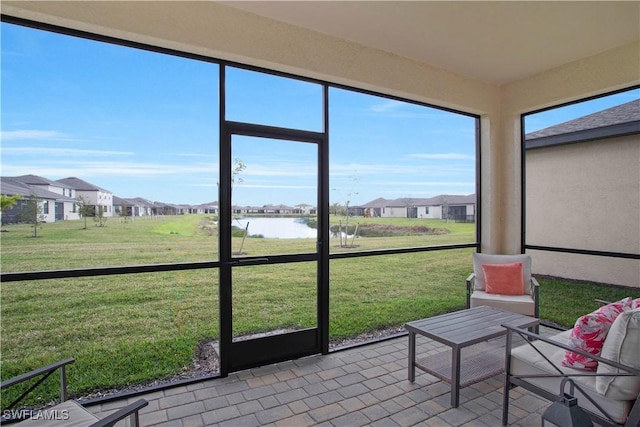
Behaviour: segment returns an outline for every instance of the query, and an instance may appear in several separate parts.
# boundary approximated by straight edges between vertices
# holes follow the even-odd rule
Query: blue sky
[[[156,201],[195,204],[217,200],[218,164],[218,65],[70,37],[2,23],[2,176],[33,174],[56,180],[74,175],[126,198],[141,197]],[[377,198],[430,197],[440,194],[472,194],[475,190],[475,147],[474,120],[470,117],[365,94],[332,88],[330,92],[330,202],[360,204]],[[232,153],[246,165],[234,183],[234,204],[248,205],[316,203],[316,154],[314,145],[238,137],[233,140]],[[322,93],[320,85],[235,69],[227,72],[227,119],[317,131],[322,130]],[[603,101],[571,111],[536,116],[527,120],[528,132],[627,101],[618,99]]]

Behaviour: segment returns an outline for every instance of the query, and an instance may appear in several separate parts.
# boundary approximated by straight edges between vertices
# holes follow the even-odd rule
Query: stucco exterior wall
[[[640,135],[622,137],[526,150],[526,242],[533,245],[639,254],[640,250]],[[568,278],[631,286],[640,287],[640,260],[620,259],[587,255],[574,255],[552,252],[532,251],[536,273]]]
[[[635,42],[582,60],[566,64],[562,66],[510,84],[503,86],[501,131],[503,136],[502,167],[498,172],[503,183],[498,193],[502,199],[499,203],[502,207],[501,211],[504,216],[504,225],[509,228],[502,233],[503,241],[495,244],[507,252],[516,252],[514,246],[518,240],[515,235],[520,232],[521,200],[522,194],[520,185],[522,171],[521,164],[520,135],[521,131],[520,120],[521,114],[556,105],[640,84],[640,43]]]
[[[635,42],[528,78],[503,87],[502,130],[506,146],[509,139],[520,141],[520,114],[640,84],[640,43]],[[635,246],[626,238],[611,247],[627,248],[623,252],[639,253],[638,238],[640,203],[637,198],[639,153],[637,144],[624,139],[615,139],[616,149],[606,150],[602,147],[582,145],[585,149],[584,155],[592,162],[598,150],[605,150],[604,157],[612,164],[614,155],[621,162],[611,176],[606,176],[603,183],[624,182],[632,184],[635,176],[635,196],[629,197],[629,188],[624,195],[618,190],[605,197],[595,200],[590,192],[583,194],[585,201],[577,201],[577,194],[569,195],[579,204],[567,209],[575,215],[606,216],[613,198],[624,205],[631,215],[622,221],[626,225],[619,230],[632,230],[629,239],[635,234]],[[534,273],[636,287],[640,287],[640,266],[637,260],[606,258],[584,255],[572,255],[553,252],[526,251],[532,255]],[[521,212],[518,201],[522,195],[519,183],[522,172],[520,156],[517,149],[512,155],[505,154],[503,177],[505,184],[499,193],[503,200],[506,227],[512,228]],[[583,221],[581,230],[571,228],[552,238],[561,247],[567,247],[569,240],[561,241],[561,237],[571,238],[575,244],[594,244],[596,235],[601,237],[610,222],[604,219],[592,227],[600,230],[588,230]],[[563,164],[560,170],[569,173],[580,173],[591,176],[583,178],[593,181],[596,174],[601,177],[602,168],[580,166],[580,172]],[[509,252],[514,241],[514,228],[503,233],[504,242],[500,245]],[[531,151],[527,153],[527,179],[532,181],[536,168],[530,161],[535,156]],[[528,222],[526,232],[526,244],[537,244],[533,239],[540,230],[529,230],[528,226],[537,226]],[[558,166],[553,157],[540,152],[540,160],[546,159]],[[549,207],[550,193],[544,193],[543,204]],[[532,207],[527,205],[527,219],[538,214],[528,210]],[[586,231],[583,242],[577,240],[581,231]],[[562,153],[572,147],[557,147]],[[547,191],[554,191],[551,185],[546,186]],[[593,247],[575,247],[581,249],[597,249]],[[535,196],[527,193],[527,200]],[[607,236],[605,241],[615,240]]]

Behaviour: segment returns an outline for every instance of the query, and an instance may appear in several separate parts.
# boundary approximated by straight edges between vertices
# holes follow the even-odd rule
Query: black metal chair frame
[[[640,376],[640,369],[633,368],[571,347],[527,330],[506,325],[501,325],[507,329],[505,364],[505,382],[503,396],[503,403],[502,426],[508,425],[509,392],[512,387],[520,386],[550,401],[556,401],[559,397],[559,393],[553,393],[527,381],[530,378],[560,378],[569,379],[577,377],[596,376]],[[568,374],[564,372],[538,349],[535,345],[536,341],[550,344],[563,349],[568,350],[622,370],[625,372],[607,374],[587,371],[583,374]],[[529,345],[553,367],[557,374],[511,375],[511,351],[513,343],[513,333],[523,338],[525,345]],[[596,402],[589,397],[592,391],[586,391],[577,384],[573,383],[573,387],[579,390],[604,416],[592,412],[583,408],[584,412],[595,422],[605,427],[640,427],[640,394],[636,399],[625,423],[621,424],[614,421],[607,412],[600,407]]]
[[[0,392],[13,386],[35,378],[39,379],[5,408],[0,422],[2,424],[22,421],[20,418],[5,417],[4,413],[12,409],[50,376],[59,369],[60,373],[60,402],[68,401],[66,366],[75,362],[75,359],[69,358],[31,371],[0,383]],[[139,426],[139,410],[149,404],[145,399],[139,399],[102,419],[98,420],[88,427],[109,427],[113,426],[118,422],[130,416],[131,426],[135,427]],[[82,406],[77,402],[73,401],[78,405]]]

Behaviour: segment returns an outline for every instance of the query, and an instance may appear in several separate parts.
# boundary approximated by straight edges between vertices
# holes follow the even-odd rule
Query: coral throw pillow
[[[513,263],[497,264],[483,264],[482,267],[484,275],[486,290],[487,293],[508,295],[524,295],[523,266],[522,261]]]
[[[616,318],[625,310],[630,310],[632,306],[632,302],[631,298],[626,298],[617,302],[606,305],[593,312],[578,318],[570,334],[568,344],[572,347],[594,355],[599,356],[602,350],[608,332]],[[596,370],[598,365],[597,361],[587,357],[570,351],[566,351],[565,356],[561,363],[564,366],[579,369]]]

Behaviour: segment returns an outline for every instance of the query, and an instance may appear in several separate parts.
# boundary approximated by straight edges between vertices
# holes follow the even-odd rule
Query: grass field
[[[1,373],[3,379],[66,357],[77,358],[69,371],[70,392],[75,396],[167,378],[190,371],[198,342],[219,337],[218,274],[216,269],[2,283],[1,293],[2,347]],[[366,331],[401,325],[405,322],[463,308],[465,295],[464,280],[470,271],[472,248],[443,251],[332,260],[330,264],[330,335],[333,340],[352,337]],[[111,218],[106,227],[84,226],[83,221],[64,221],[44,225],[37,238],[32,238],[29,228],[23,225],[7,226],[1,241],[3,272],[217,260],[218,239],[210,218],[202,214],[121,222],[119,218]],[[316,325],[315,290],[315,263],[294,263],[234,269],[234,334],[239,335],[279,328],[302,328]],[[593,298],[618,299],[626,296],[625,290],[541,279],[541,317],[569,327],[579,315],[592,308]],[[359,250],[472,242],[474,238],[474,225],[430,221],[431,226],[449,228],[449,233],[437,235],[375,237],[355,240]],[[242,249],[249,255],[268,253],[292,253],[309,250],[309,239],[274,239],[248,238]],[[385,219],[396,226],[409,226],[423,220]],[[46,400],[56,395],[53,383],[49,393],[41,397]],[[341,251],[337,238],[331,245],[331,251]],[[381,223],[384,219],[370,218],[359,222]],[[232,245],[236,249],[241,244],[238,236]]]

